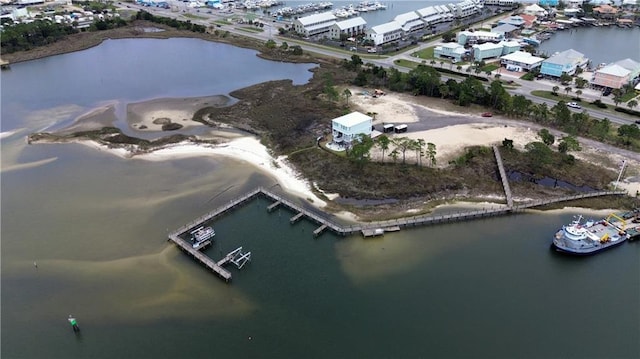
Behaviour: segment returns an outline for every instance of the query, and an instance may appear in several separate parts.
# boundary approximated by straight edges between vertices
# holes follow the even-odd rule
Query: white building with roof
[[[422,29],[426,26],[425,22],[423,21],[421,17],[417,12],[413,11],[414,12],[409,12],[398,15],[394,18],[394,21],[398,22],[401,26],[404,32],[408,33]]]
[[[546,10],[537,4],[532,4],[530,5],[525,7],[523,11],[524,14],[531,15],[539,17],[544,17],[548,15],[548,14],[547,10]]]
[[[340,39],[342,34],[348,37],[354,37],[358,35],[363,34],[366,30],[366,21],[361,17],[356,17],[334,23],[330,28],[330,37],[334,39]]]
[[[462,59],[466,53],[466,49],[462,45],[455,43],[442,43],[434,46],[434,56],[435,58],[451,60],[454,63],[462,61]]]
[[[399,39],[403,37],[403,31],[402,27],[399,23],[395,21],[391,21],[380,25],[375,26],[368,30],[367,31],[367,38],[373,41],[376,47]]]
[[[434,6],[429,6],[415,11],[421,18],[423,22],[427,25],[432,25],[444,22],[449,22],[454,20],[454,15],[448,7],[441,5]]]
[[[473,44],[487,42],[499,42],[504,38],[504,34],[484,31],[469,31],[465,30],[458,33],[457,36],[457,41],[459,45]]]
[[[331,27],[336,23],[336,16],[331,12],[325,12],[321,13],[315,14],[295,19],[292,23],[295,31],[303,36],[307,37],[329,32]]]
[[[355,139],[361,134],[371,137],[373,118],[369,116],[356,111],[332,120],[332,131],[333,143],[337,144],[344,147],[349,147],[353,141]]]
[[[629,58],[628,58],[616,62],[614,63],[630,71],[630,81],[632,81],[637,78],[640,77],[640,63],[637,62]]]
[[[505,66],[509,71],[529,71],[535,68],[540,67],[545,58],[535,56],[528,52],[522,51],[517,51],[510,54],[505,55],[501,57],[501,64]]]
[[[485,5],[502,6],[513,6],[515,3],[516,5],[517,0],[485,0],[484,3]]]
[[[449,7],[456,18],[463,18],[468,17],[478,12],[478,5],[474,1],[470,0],[464,0],[456,4],[448,4],[445,6]]]

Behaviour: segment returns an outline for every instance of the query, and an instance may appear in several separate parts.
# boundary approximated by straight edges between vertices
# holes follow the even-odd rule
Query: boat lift
[[[251,252],[247,252],[243,253],[242,251],[243,247],[239,247],[227,255],[230,259],[229,261],[236,265],[237,268],[240,269],[248,262],[251,260]]]

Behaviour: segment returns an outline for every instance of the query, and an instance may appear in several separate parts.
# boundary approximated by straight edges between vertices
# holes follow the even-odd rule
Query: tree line
[[[169,26],[179,30],[185,30],[200,33],[206,33],[206,27],[202,25],[192,23],[190,20],[185,21],[181,21],[174,18],[164,17],[160,16],[156,16],[150,13],[140,9],[136,15],[135,20],[144,20],[152,22]]]
[[[407,152],[415,154],[415,164],[419,166],[423,165],[422,159],[426,157],[429,166],[436,166],[436,145],[432,143],[427,143],[422,139],[415,140],[407,137],[389,137],[383,134],[373,139],[369,136],[360,133],[353,141],[351,145],[347,150],[347,158],[361,164],[371,161],[371,149],[378,148],[381,152],[382,162],[385,162],[385,155],[391,157],[394,163],[397,163],[399,158],[401,158],[401,163],[406,165],[406,158]]]
[[[407,92],[417,95],[447,99],[460,106],[467,106],[475,104],[489,108],[496,112],[516,118],[529,120],[538,124],[555,128],[574,136],[578,135],[631,148],[635,150],[640,149],[640,129],[635,125],[622,125],[615,132],[609,119],[600,120],[593,118],[585,111],[579,113],[570,111],[564,101],[560,101],[555,105],[550,107],[545,103],[538,104],[519,94],[511,95],[504,87],[501,81],[497,78],[487,84],[474,76],[468,76],[464,79],[459,81],[450,78],[444,82],[441,78],[441,73],[432,66],[421,64],[407,73],[401,72],[394,68],[387,69],[371,64],[364,64],[358,55],[353,55],[350,60],[343,60],[342,66],[357,73],[353,82],[356,86],[366,86],[385,87],[397,92]]]

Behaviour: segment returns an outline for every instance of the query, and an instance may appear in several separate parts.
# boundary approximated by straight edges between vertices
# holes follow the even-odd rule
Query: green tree
[[[561,84],[565,85],[571,83],[572,79],[573,78],[569,75],[565,73],[562,73],[561,77],[560,75],[560,80]]]
[[[570,151],[581,151],[581,147],[579,143],[575,137],[570,135],[562,138],[559,143],[558,148],[559,152],[564,153],[566,153]]]
[[[265,46],[269,49],[273,49],[277,46],[275,41],[271,39],[270,39],[266,41]]]
[[[568,96],[568,95],[572,90],[573,89],[569,86],[568,86],[564,88],[564,90],[567,96]]]
[[[557,93],[560,88],[560,87],[556,85],[557,86],[553,86],[552,89],[552,94],[555,96],[557,96],[558,93]]]
[[[286,51],[288,48],[289,47],[287,42],[282,42],[281,46],[280,47],[281,50]]]
[[[502,142],[502,146],[507,149],[511,149],[510,150],[514,148],[513,140],[505,138]]]
[[[406,162],[406,151],[412,148],[413,144],[412,145],[413,140],[409,138],[405,137],[398,137],[400,138],[395,138],[392,140],[397,149],[402,155],[402,163],[405,164]]]
[[[346,105],[349,106],[349,99],[352,95],[351,91],[348,88],[343,91],[343,96],[344,96],[346,101]]]
[[[624,143],[625,145],[629,145],[631,143],[631,139],[640,139],[640,128],[634,124],[624,124],[626,125],[621,125],[618,129],[618,136],[623,138],[624,139]]]
[[[542,141],[545,145],[550,146],[555,142],[555,138],[554,135],[550,133],[548,129],[544,128],[540,130],[539,130],[537,134],[538,136]]]
[[[552,151],[548,146],[541,142],[530,142],[525,145],[525,149],[529,155],[529,164],[535,169],[539,169],[550,163],[552,159]]]
[[[436,165],[436,145],[432,143],[427,143],[427,147],[426,154],[429,159],[431,167]]]
[[[630,108],[628,109],[634,110],[632,109],[638,106],[638,102],[635,100],[630,100],[627,104],[627,106]]]
[[[576,98],[577,96],[578,101],[580,101],[580,97],[582,94],[583,93],[582,90],[578,89],[575,93],[576,93]]]
[[[370,136],[363,134],[358,134],[356,138],[352,142],[351,147],[347,153],[348,158],[360,164],[367,163],[370,159],[370,151],[374,144],[374,143]]]
[[[384,159],[385,153],[389,148],[391,141],[388,136],[387,136],[383,134],[376,138],[376,145],[381,149],[382,155],[382,160],[384,163]]]

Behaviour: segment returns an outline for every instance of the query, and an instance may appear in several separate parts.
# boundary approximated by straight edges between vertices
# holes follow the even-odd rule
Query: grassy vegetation
[[[217,21],[213,21],[212,23],[218,25],[231,25],[234,24],[228,21],[220,20],[215,20]]]
[[[252,27],[236,27],[237,30],[249,32],[258,33],[263,32],[264,30],[260,28]]]
[[[416,67],[421,64],[418,62],[401,59],[396,59],[398,60],[394,60],[394,64],[400,66],[408,68],[416,68]]]
[[[422,50],[413,53],[411,54],[421,59],[434,59],[434,47],[429,47]]]
[[[639,95],[634,91],[630,91],[622,95],[621,98],[622,101],[620,102],[626,102],[634,98]]]
[[[202,20],[206,20],[209,18],[201,16],[188,13],[184,13],[183,16],[191,19]]]
[[[493,71],[498,69],[499,67],[498,65],[494,64],[488,64],[481,68],[481,71],[484,73]]]

